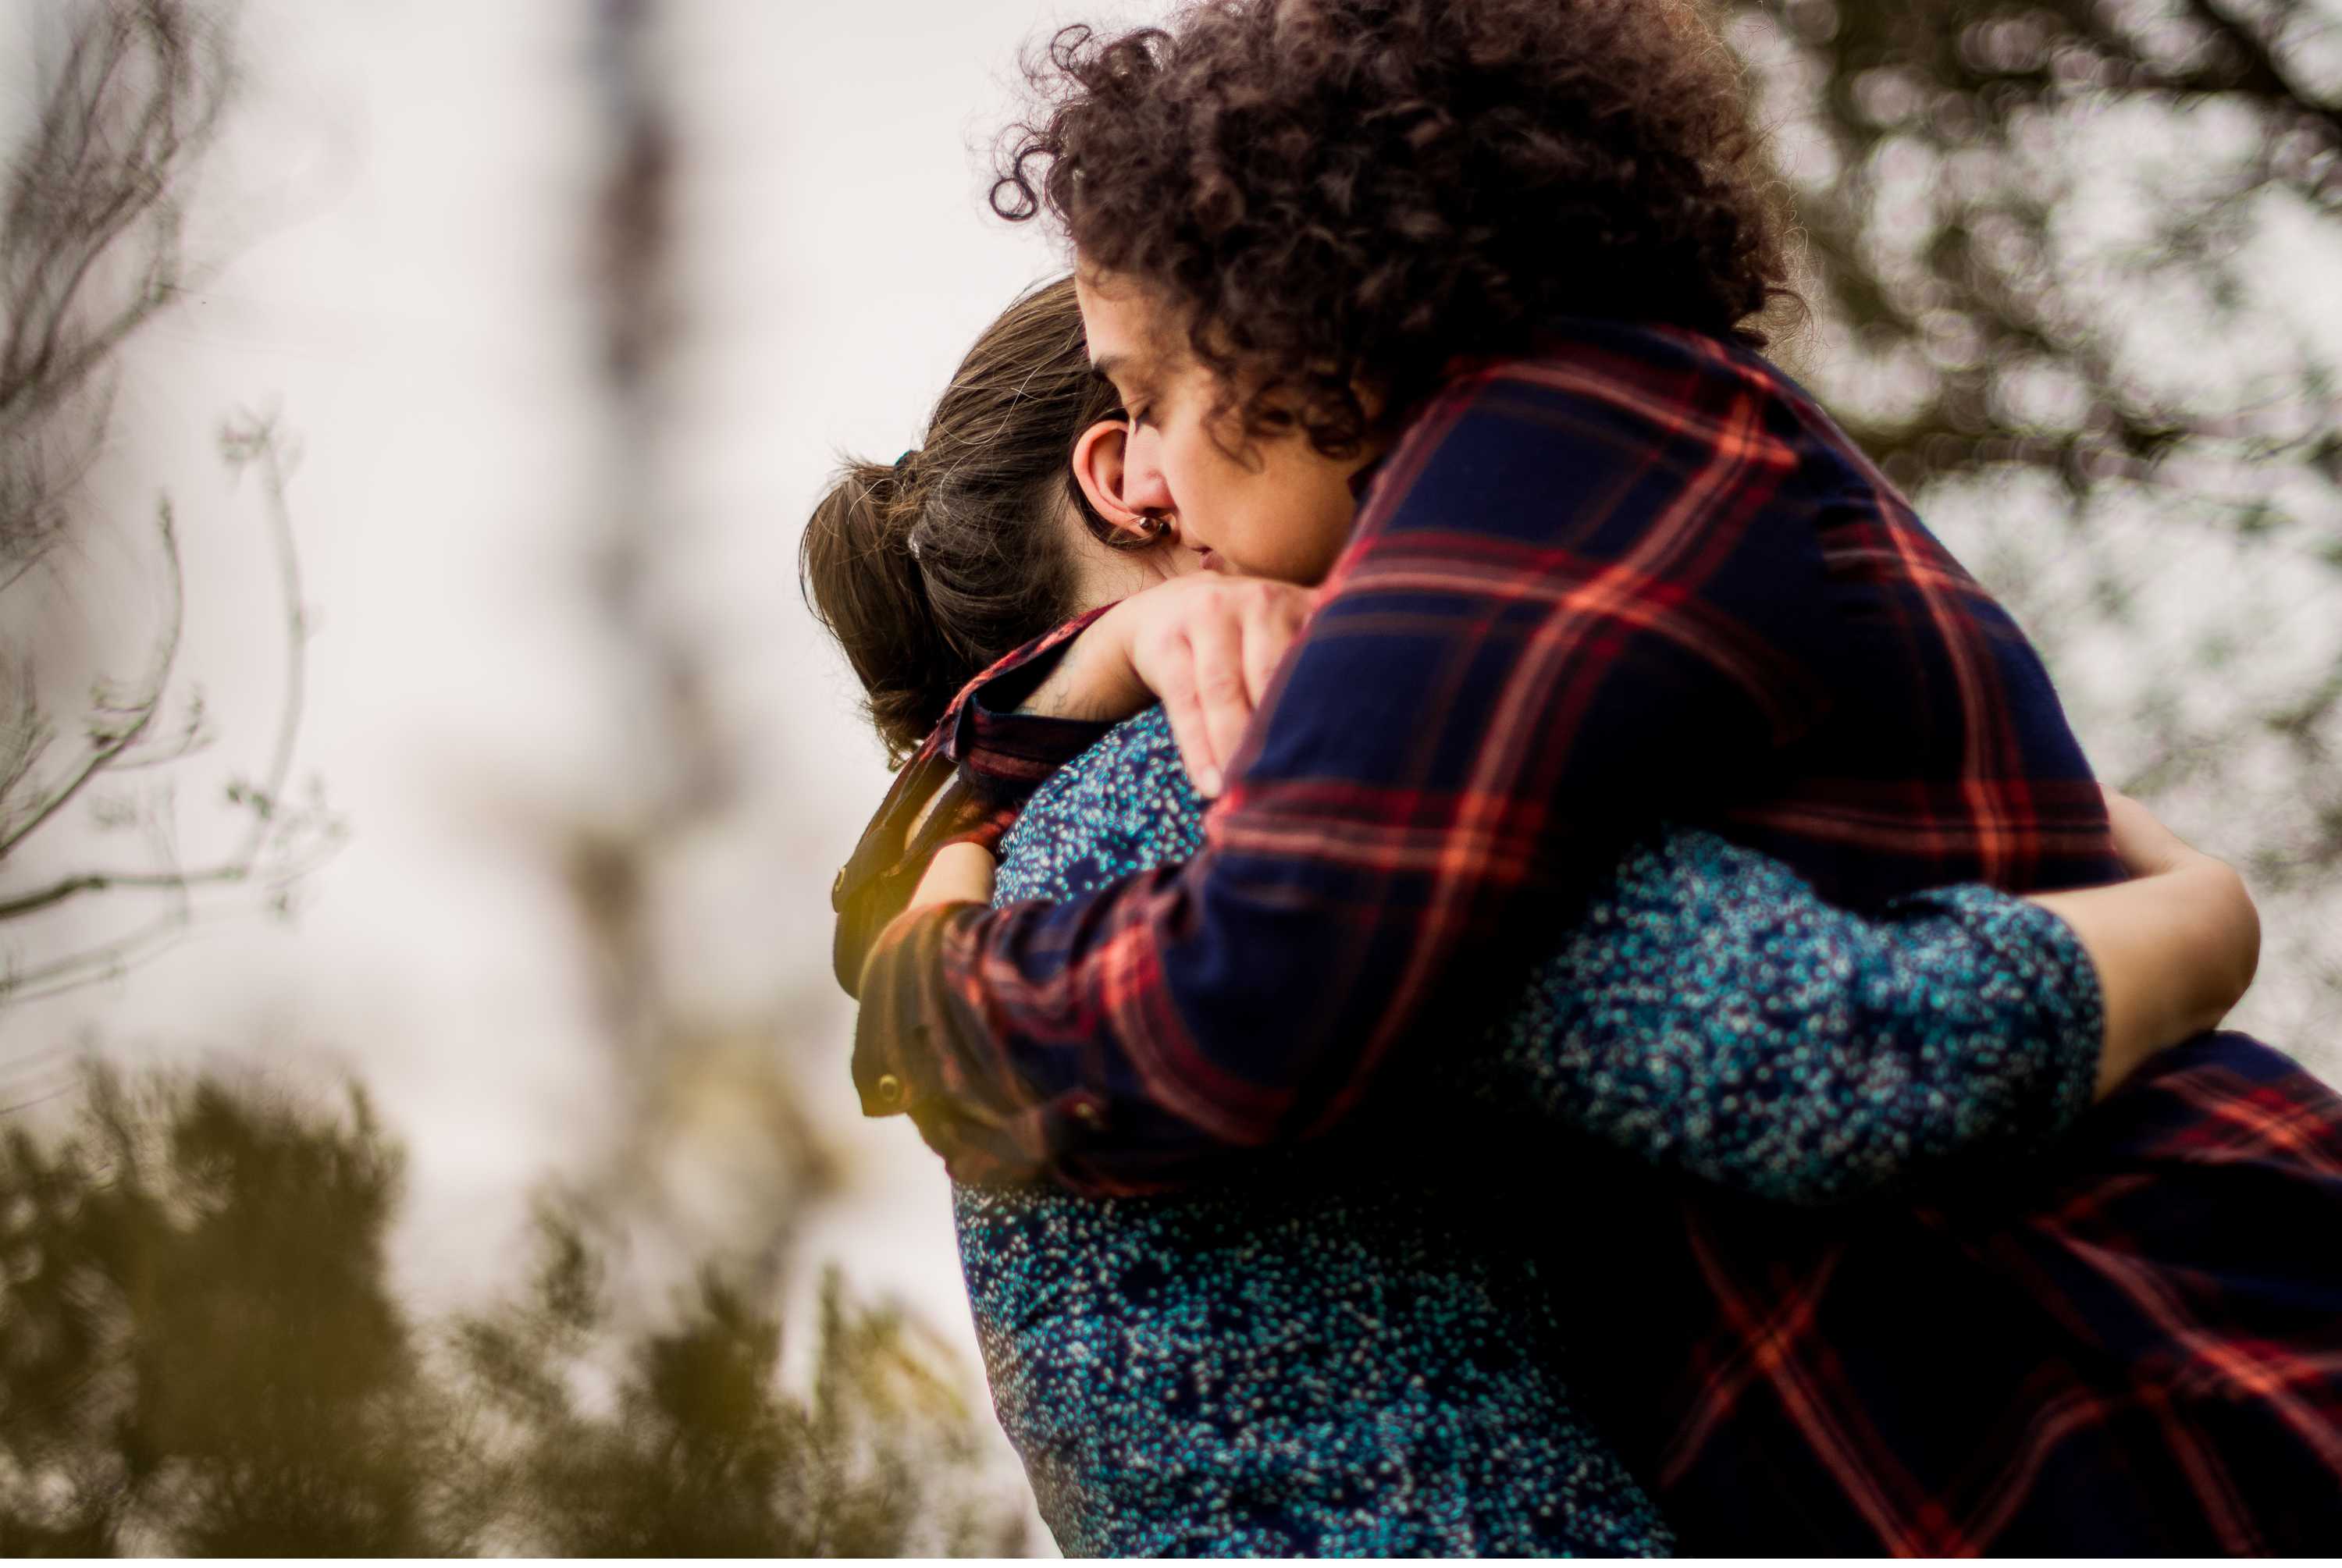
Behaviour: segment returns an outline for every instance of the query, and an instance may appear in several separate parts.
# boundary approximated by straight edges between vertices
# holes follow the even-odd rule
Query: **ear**
[[[1093,424],[1077,439],[1071,456],[1074,478],[1087,501],[1112,527],[1143,539],[1153,539],[1156,531],[1147,528],[1148,515],[1133,505],[1126,491],[1127,424],[1120,420],[1105,420]]]

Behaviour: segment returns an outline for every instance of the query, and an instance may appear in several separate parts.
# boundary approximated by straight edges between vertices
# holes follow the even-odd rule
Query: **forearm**
[[[2258,917],[2237,874],[2224,864],[2198,855],[2170,869],[2114,885],[2037,895],[2032,902],[2061,919],[2091,958],[2105,997],[2105,1038],[2096,1090],[2102,1098],[2150,1055],[2217,1025],[2250,986],[2258,954]]]
[[[1049,632],[996,664],[955,701],[912,757],[906,761],[833,886],[831,904],[838,918],[833,942],[833,966],[843,989],[856,996],[875,940],[905,907],[906,897],[939,846],[962,836],[988,845],[999,842],[1032,790],[1097,741],[1110,725],[1024,714],[985,710],[983,694],[1027,688],[1056,662],[1056,650],[1093,623],[1102,612],[1091,612]]]
[[[1676,833],[1630,855],[1500,1031],[1495,1069],[1482,1089],[1650,1160],[1768,1200],[1808,1203],[1843,1201],[1917,1179],[1960,1157],[2033,1150],[2063,1130],[2088,1104],[2102,1032],[2090,959],[2059,923],[2031,904],[1977,887],[1924,895],[1873,918],[1831,906],[1780,864],[1702,833]]]
[[[1257,1064],[1257,1082],[1216,1070],[1180,1033],[1177,1019],[1148,1022],[1118,1011],[1116,992],[1145,988],[1148,975],[1127,972],[1099,987],[1059,982],[1026,985],[1020,973],[1053,967],[1069,943],[1064,922],[1079,914],[1076,905],[1022,903],[987,912],[951,895],[948,873],[933,903],[910,908],[878,941],[864,981],[864,1005],[856,1025],[854,1074],[866,1114],[909,1114],[957,1180],[986,1184],[1047,1179],[1095,1196],[1157,1192],[1209,1178],[1232,1153],[1274,1142],[1291,1098],[1280,1090],[1290,1067],[1273,1057]],[[1146,958],[1124,933],[1096,935],[1111,962],[1143,968]],[[1136,878],[1131,892],[1176,898],[1174,869]],[[1210,1008],[1219,988],[1195,986],[1190,1001]]]

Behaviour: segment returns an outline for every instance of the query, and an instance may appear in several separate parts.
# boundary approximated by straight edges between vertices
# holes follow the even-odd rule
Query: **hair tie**
[[[893,464],[893,468],[898,473],[906,468],[917,452],[917,448],[906,448]]]

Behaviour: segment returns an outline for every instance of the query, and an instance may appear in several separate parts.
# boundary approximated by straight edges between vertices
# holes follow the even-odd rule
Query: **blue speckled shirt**
[[[1266,1157],[1219,1185],[1164,1197],[1093,1199],[1046,1188],[956,1188],[962,1259],[996,1403],[1061,1548],[1071,1555],[1662,1554],[1671,1537],[1638,1484],[1570,1405],[1549,1301],[1569,1287],[1498,1236],[1465,1164],[1401,1172],[1375,1160],[1370,1125],[1336,1148]],[[1786,1202],[1836,1201],[1919,1178],[1952,1162],[2037,1146],[2087,1105],[2102,1031],[2095,974],[2068,930],[2039,907],[1972,886],[1920,896],[1871,920],[1834,910],[1776,861],[1687,830],[1631,850],[1495,1031],[1424,1069],[1430,1110],[1479,1134],[1589,1135],[1672,1172]],[[1204,816],[1157,709],[1125,724],[1042,787],[1004,844],[997,900],[1061,900],[1196,851]]]

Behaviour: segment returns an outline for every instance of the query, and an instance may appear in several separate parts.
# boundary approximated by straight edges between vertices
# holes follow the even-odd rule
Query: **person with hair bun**
[[[1529,978],[1507,1020],[1422,1084],[1460,1140],[1433,1169],[1393,1169],[1365,1138],[1257,1164],[1239,1182],[1159,1199],[1093,1197],[1018,1183],[959,1183],[954,1198],[965,1271],[996,1405],[1062,1549],[1077,1554],[1660,1553],[1672,1538],[1646,1495],[1570,1401],[1551,1281],[1492,1226],[1474,1193],[1509,1167],[1548,1180],[1547,1134],[1557,1127],[1582,1149],[1566,1167],[1633,1181],[1705,1180],[1767,1203],[1834,1203],[2038,1150],[2151,1046],[2168,1043],[2101,1023],[2101,998],[2136,1022],[2134,966],[2094,971],[2086,948],[2123,929],[2155,964],[2206,972],[2178,949],[2171,904],[2217,869],[2199,860],[2073,913],[2084,939],[2037,905],[1977,888],[1948,891],[1871,919],[1831,908],[1777,864],[1700,833],[1662,833],[1626,847],[1590,917]],[[1131,462],[1127,427],[1088,367],[1072,286],[1063,280],[1020,299],[976,342],[914,450],[893,465],[850,464],[810,519],[801,555],[806,589],[866,687],[873,718],[904,774],[841,881],[840,976],[852,988],[861,948],[945,843],[967,834],[1003,849],[1002,896],[1074,897],[1119,869],[1175,863],[1199,848],[1203,810],[1160,707],[1118,725],[972,711],[954,697],[1022,644],[1096,628],[1138,676],[1164,677],[1136,621],[1203,631],[1198,604],[1236,594],[1298,609],[1298,590],[1202,573],[1156,471]],[[991,765],[1013,752],[1032,794],[1021,812],[987,797],[998,775],[953,776],[946,751],[970,724]],[[1718,1115],[1718,1090],[1771,1053],[1816,1064],[1744,1089],[1736,1114]],[[1269,614],[1236,634],[1273,656],[1299,624]],[[1776,994],[1784,964],[1805,976],[1795,994]]]
[[[2342,1544],[2342,1255],[2317,1243],[2342,1220],[2342,1099],[2258,1041],[2205,1034],[2156,1059],[2037,1165],[2006,1162],[1929,1195],[1817,1220],[1699,1163],[1792,1101],[1818,1149],[1862,1120],[1867,1102],[1762,1023],[1829,1020],[1846,969],[1776,939],[1730,975],[1700,961],[1741,922],[1621,891],[1636,847],[1697,834],[1866,914],[1945,884],[1986,883],[2067,917],[2107,984],[2108,1036],[2209,1029],[2250,979],[2252,923],[2233,874],[2204,870],[2164,964],[2102,919],[2124,869],[2106,804],[2032,645],[1826,413],[1757,351],[1787,280],[1783,233],[1729,58],[1689,0],[1209,0],[1155,29],[1061,32],[1036,72],[1045,111],[1011,143],[995,205],[1012,219],[1047,215],[1071,241],[1088,353],[1130,417],[1124,460],[1153,478],[1184,542],[1237,572],[1317,588],[1299,639],[1273,668],[1241,652],[1275,598],[1216,574],[1157,586],[995,667],[930,742],[997,823],[1047,770],[1048,724],[1127,714],[1141,664],[1209,810],[1175,854],[1126,839],[1093,854],[1106,809],[1041,870],[991,863],[957,817],[919,832],[926,871],[862,959],[854,1076],[867,1114],[907,1114],[962,1181],[1044,1180],[1096,1196],[1208,1191],[1316,1143],[1352,1149],[1392,1180],[1447,1180],[1555,1284],[1574,1396],[1686,1543],[1716,1553],[2146,1553],[2329,1550]],[[1486,1036],[1589,999],[1641,1055],[1585,1046],[1581,1017],[1518,1062],[1598,1064],[1550,1106],[1514,1079],[1514,1099],[1704,1178],[1629,1181],[1610,1171],[1502,1179],[1457,1164],[1457,1119],[1435,1092]],[[1248,1389],[1296,1474],[1323,1448],[1282,1358],[1306,1350],[1266,1321],[1245,1344],[1278,1375]],[[1586,1549],[1619,1548],[1589,1521],[1646,1521],[1581,1419],[1569,1429],[1592,1480],[1570,1505],[1530,1500]],[[1295,1535],[1420,1493],[1338,1465]],[[1139,1382],[1215,1453],[1250,1454],[1244,1411]],[[1163,1474],[1161,1454],[1082,1472],[1101,1494]],[[1576,979],[1532,996],[1558,941],[1593,943]],[[1614,994],[1599,977],[1628,957],[1679,969]],[[1746,1026],[1755,1054],[1708,1056],[1696,1043]],[[1460,1431],[1439,1399],[1392,1432]],[[2003,987],[1937,983],[1928,994],[1969,1003]],[[1500,1144],[1496,1120],[1464,1118],[1463,1140]],[[1703,1021],[1678,1035],[1646,1009]]]
[[[1119,405],[1112,388],[1089,372],[1069,278],[1024,295],[984,333],[930,417],[925,444],[890,464],[852,463],[816,508],[800,541],[800,568],[823,623],[847,654],[891,762],[900,762],[924,739],[966,680],[1048,628],[1073,618],[1086,587],[1123,596],[1173,569],[1166,554],[1145,552],[1146,530],[1111,527],[1076,477],[1067,454],[1081,433],[1115,423]],[[1086,454],[1119,454],[1119,432],[1099,428]]]

